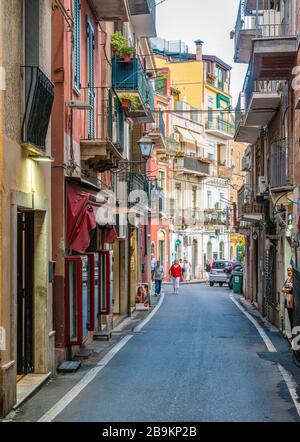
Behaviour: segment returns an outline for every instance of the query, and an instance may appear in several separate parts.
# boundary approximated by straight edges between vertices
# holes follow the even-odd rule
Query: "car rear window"
[[[224,268],[232,265],[233,264],[229,261],[215,261],[213,264],[213,268],[216,269],[224,269]]]

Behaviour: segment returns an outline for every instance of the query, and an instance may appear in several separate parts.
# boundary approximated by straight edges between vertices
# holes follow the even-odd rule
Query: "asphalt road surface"
[[[287,387],[274,361],[262,357],[267,351],[265,344],[254,326],[229,298],[230,292],[227,287],[219,288],[200,284],[182,286],[180,296],[173,295],[169,286],[165,286],[165,298],[160,308],[151,321],[124,346],[108,364],[56,417],[54,421],[96,421],[100,422],[173,421],[298,421],[299,418]],[[30,399],[26,405],[22,419],[30,421]],[[38,394],[43,398],[43,390]],[[35,399],[35,408],[39,405]]]

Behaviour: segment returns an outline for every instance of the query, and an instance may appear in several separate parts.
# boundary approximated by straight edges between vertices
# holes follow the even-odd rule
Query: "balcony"
[[[54,97],[54,85],[50,80],[39,68],[31,66],[22,67],[22,69],[25,87],[25,110],[22,125],[22,133],[21,137],[23,146],[30,152],[38,155],[45,152],[46,148],[46,139],[53,105]]]
[[[273,191],[279,191],[292,190],[293,188],[289,172],[289,144],[288,139],[282,139],[271,144],[270,149],[269,171],[270,181],[270,186]]]
[[[117,21],[128,22],[129,16],[127,4],[126,0],[89,0],[89,2],[97,20],[98,21]]]
[[[275,80],[271,81],[254,81],[252,71],[251,65],[246,76],[243,91],[241,94],[237,107],[236,118],[236,129],[235,140],[254,144],[259,136],[260,129],[268,125],[275,115],[281,101],[280,88],[280,82]]]
[[[255,21],[255,17],[247,17],[245,13],[245,0],[241,0],[238,12],[235,28],[235,40],[234,45],[235,49],[234,56],[234,61],[237,63],[248,63],[250,59],[252,48],[252,39],[256,37]]]
[[[135,35],[139,38],[144,37],[157,37],[156,28],[156,0],[128,0],[129,10],[131,17],[131,21],[134,28]]]
[[[245,10],[245,15],[250,15],[254,13],[252,12],[255,12],[258,5],[258,10],[261,11],[267,9],[269,9],[268,5],[268,1],[270,0],[245,0],[244,6]]]
[[[223,226],[227,225],[228,220],[227,219],[227,214],[226,210],[225,210],[206,209],[204,212],[204,224],[208,226]]]
[[[231,180],[233,175],[233,169],[228,167],[224,165],[218,165],[217,171],[217,175],[221,178],[228,180]]]
[[[151,128],[149,132],[149,136],[151,137],[155,144],[155,151],[158,153],[166,153],[166,132],[165,123],[161,111],[158,115],[158,125],[154,124],[152,129]]]
[[[167,138],[166,143],[166,152],[168,156],[172,157],[176,156],[177,152],[181,151],[180,150],[180,143],[175,140],[172,136],[171,136]]]
[[[212,118],[208,118],[205,124],[206,132],[210,134],[221,138],[227,140],[232,139],[234,136],[235,129],[234,124],[230,123],[228,120],[221,116],[213,116]]]
[[[202,161],[196,158],[188,156],[184,156],[180,157],[177,157],[174,164],[174,171],[178,174],[188,174],[200,176],[208,176],[209,174],[210,168],[210,164],[206,162],[202,162]]]
[[[80,112],[80,119],[76,120],[80,128],[80,146],[81,160],[87,162],[89,167],[98,173],[118,167],[118,162],[123,158],[122,154],[124,147],[124,115],[117,100],[114,120],[113,122],[112,94],[109,89],[102,87],[86,88],[81,88],[81,94],[83,101],[90,108]]]
[[[128,62],[125,62],[119,58],[113,58],[112,63],[112,85],[114,90],[120,99],[122,99],[122,94],[131,95],[137,98],[137,106],[133,109],[126,112],[127,116],[134,120],[135,122],[144,123],[154,123],[153,113],[154,107],[154,92],[151,83],[144,70],[139,59],[138,58],[134,58]]]
[[[238,216],[239,220],[250,221],[262,221],[263,217],[263,204],[256,203],[252,201],[252,196],[250,191],[243,186],[238,192]]]
[[[235,62],[248,63],[251,58],[254,68],[253,75],[255,80],[282,80],[290,78],[292,68],[295,64],[298,43],[294,24],[287,22],[282,22],[282,12],[278,11],[274,6],[274,2],[267,0],[258,2],[259,13],[256,14],[256,0],[241,0],[235,30]]]

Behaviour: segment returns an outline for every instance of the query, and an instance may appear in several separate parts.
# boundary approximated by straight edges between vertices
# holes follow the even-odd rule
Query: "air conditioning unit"
[[[266,192],[267,191],[267,187],[266,180],[265,176],[259,176],[258,178],[258,182],[259,190],[260,194],[262,194]]]

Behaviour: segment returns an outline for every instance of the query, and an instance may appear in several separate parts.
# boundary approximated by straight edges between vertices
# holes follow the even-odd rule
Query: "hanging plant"
[[[140,106],[138,98],[134,95],[129,93],[119,94],[119,98],[122,104],[122,110],[125,112],[138,110]]]

